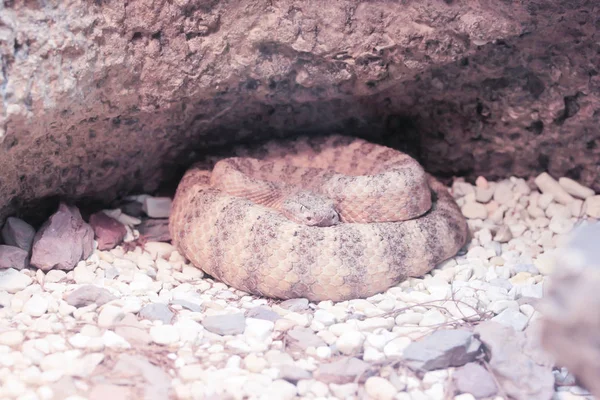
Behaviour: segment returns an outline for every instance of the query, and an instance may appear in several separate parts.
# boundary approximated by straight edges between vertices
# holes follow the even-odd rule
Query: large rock
[[[198,151],[237,140],[312,131],[370,135],[375,139],[413,151],[431,172],[445,175],[462,174],[472,178],[482,173],[489,178],[547,170],[554,176],[567,175],[599,191],[600,185],[595,163],[600,153],[599,139],[600,57],[595,36],[600,22],[594,1],[584,1],[536,0],[525,2],[473,1],[398,2],[263,0],[235,2],[177,0],[114,2],[70,0],[39,2],[4,1],[0,7],[0,219],[27,204],[34,210],[57,196],[108,201],[128,191],[153,191],[162,180],[174,183]]]
[[[13,268],[17,270],[20,270],[28,266],[28,252],[18,247],[14,246],[4,245],[0,245],[0,269],[6,269]]]
[[[598,242],[600,235],[600,223],[585,223],[575,230],[567,245],[556,253],[555,263],[561,266],[554,272],[546,295],[540,305],[540,309],[543,314],[541,336],[543,347],[556,358],[557,364],[564,366],[580,380],[596,397],[600,397],[600,343],[597,336],[600,331],[600,291],[600,249]]]
[[[19,247],[27,253],[31,250],[32,245],[35,234],[35,229],[28,223],[18,218],[13,217],[9,217],[3,227],[1,232],[3,241],[6,245]]]
[[[475,327],[475,332],[486,347],[486,352],[490,358],[489,365],[496,379],[502,387],[502,391],[516,400],[549,400],[553,398],[554,390],[554,376],[552,372],[553,362],[543,351],[540,346],[538,331],[531,325],[525,332],[517,331],[511,326],[492,321],[486,321]]]
[[[72,270],[80,260],[87,259],[93,251],[94,232],[90,225],[85,222],[77,208],[60,202],[58,210],[43,224],[34,237],[30,264],[45,271],[52,269]]]

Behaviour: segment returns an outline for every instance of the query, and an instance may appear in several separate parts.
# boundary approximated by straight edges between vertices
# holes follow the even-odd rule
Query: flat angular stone
[[[246,314],[247,318],[253,318],[267,320],[274,322],[282,317],[279,314],[266,307],[259,306],[248,310]]]
[[[540,351],[533,346],[534,342],[526,336],[524,332],[517,331],[510,326],[487,320],[475,327],[475,332],[487,349],[486,353],[490,354],[489,364],[495,376],[505,393],[515,399],[551,399],[554,392],[554,377],[552,373],[552,363],[540,356]]]
[[[309,347],[315,347],[323,346],[327,345],[325,341],[314,333],[315,332],[311,329],[303,327],[296,327],[287,332],[287,345],[291,348],[298,350],[305,350]]]
[[[410,368],[427,371],[444,368],[461,366],[474,360],[478,353],[481,343],[474,337],[472,332],[461,329],[449,330],[439,330],[419,341],[411,343],[404,351],[403,356]]]
[[[165,219],[147,219],[142,221],[136,228],[140,234],[140,238],[146,241],[166,242],[171,240],[171,236],[169,230],[169,221],[166,217]]]
[[[293,365],[289,365],[285,364],[280,367],[279,372],[279,378],[290,382],[295,383],[300,380],[311,379],[312,375],[311,373],[303,369]]]
[[[100,306],[117,298],[106,289],[93,285],[86,285],[77,289],[65,296],[65,301],[70,305],[76,307],[83,307],[88,305],[94,303]]]
[[[33,282],[32,278],[24,273],[17,270],[13,268],[7,269],[0,269],[0,292],[5,291],[9,293],[15,293],[24,289],[28,286]]]
[[[208,316],[201,322],[205,329],[213,333],[221,335],[232,335],[241,334],[244,332],[246,324],[244,315],[241,313],[232,314]]]
[[[31,250],[32,245],[35,234],[35,229],[28,223],[18,218],[12,217],[8,217],[2,230],[2,237],[4,244],[20,248],[27,252]]]
[[[140,317],[150,320],[159,320],[166,324],[170,324],[174,316],[174,314],[167,305],[159,303],[153,303],[145,306],[141,309],[139,313]]]
[[[476,399],[494,396],[497,393],[498,389],[493,377],[486,368],[476,363],[469,363],[456,370],[453,374],[453,378],[456,388],[463,393],[471,393]]]
[[[325,364],[321,364],[317,370],[313,374],[314,378],[322,382],[327,383],[343,384],[358,381],[370,367],[369,364],[357,358],[351,357],[343,357],[333,362]]]
[[[4,269],[13,268],[17,270],[20,270],[28,266],[28,252],[18,247],[6,245],[0,245],[0,269]]]
[[[42,226],[34,237],[30,264],[44,271],[55,269],[72,270],[80,260],[87,259],[93,251],[94,233],[92,227],[83,220],[79,211],[76,207],[67,205],[61,202],[58,209]]]

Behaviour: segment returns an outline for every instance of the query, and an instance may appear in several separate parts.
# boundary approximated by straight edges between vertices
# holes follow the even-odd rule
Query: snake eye
[[[309,216],[306,217],[307,221],[311,221],[313,219]]]

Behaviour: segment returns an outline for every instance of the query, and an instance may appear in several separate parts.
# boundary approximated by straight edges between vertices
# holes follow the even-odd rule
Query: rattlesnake
[[[229,156],[220,159],[207,157],[187,170],[178,186],[173,200],[169,226],[173,244],[190,262],[215,278],[237,289],[260,296],[282,299],[303,297],[312,301],[329,300],[337,301],[368,297],[381,292],[409,277],[423,276],[441,262],[453,256],[464,246],[468,236],[466,220],[446,187],[423,169],[417,161],[400,151],[356,138],[336,134],[325,137],[304,136],[291,140],[277,139],[257,147],[237,146]]]

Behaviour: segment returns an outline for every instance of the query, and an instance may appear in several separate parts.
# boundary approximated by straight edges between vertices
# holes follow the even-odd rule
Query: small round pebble
[[[365,383],[365,390],[370,397],[376,400],[392,400],[398,391],[387,379],[380,377],[376,376],[372,376],[367,379]]]

